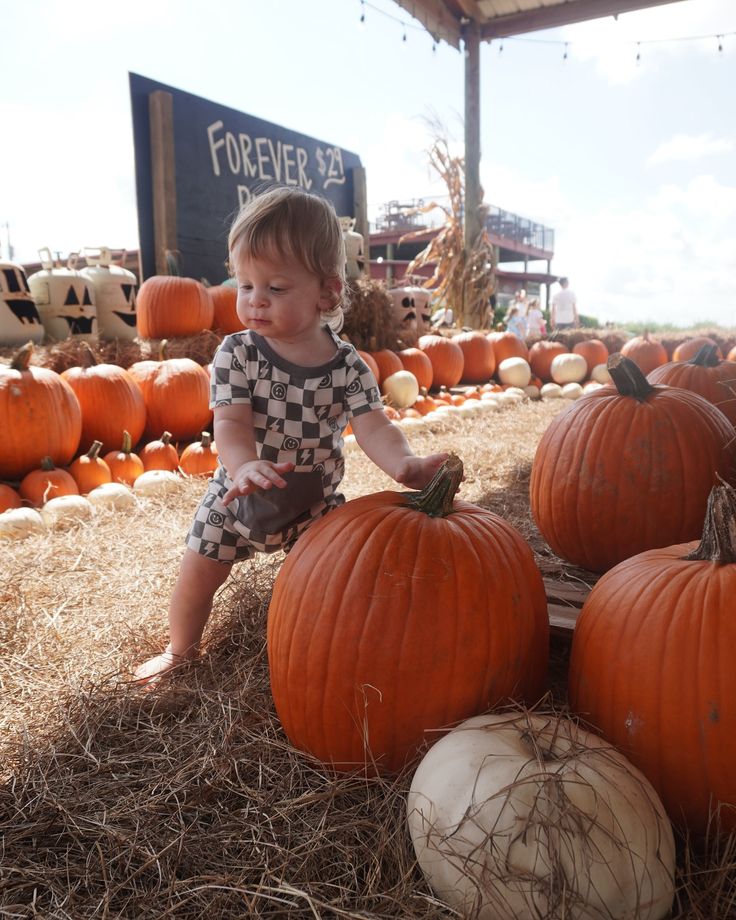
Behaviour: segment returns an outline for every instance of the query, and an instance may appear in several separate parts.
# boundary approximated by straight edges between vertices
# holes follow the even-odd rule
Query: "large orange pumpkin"
[[[452,457],[422,493],[380,492],[352,500],[318,521],[299,539],[277,575],[268,615],[267,643],[273,699],[286,734],[295,746],[344,771],[368,766],[369,771],[395,771],[414,757],[421,742],[436,740],[437,730],[512,697],[534,699],[545,681],[549,630],[544,585],[527,543],[507,522],[482,507],[453,499],[462,475],[462,463]]]
[[[570,701],[574,710],[590,721],[647,776],[660,795],[671,819],[699,835],[706,831],[711,810],[719,801],[735,807],[721,810],[721,829],[736,829],[736,563],[736,492],[726,485],[718,485],[711,494],[702,541],[647,551],[622,562],[597,581],[586,601],[575,628],[569,672]]]
[[[560,342],[555,340],[541,340],[534,343],[529,350],[528,360],[533,374],[538,377],[544,382],[552,382],[551,368],[554,358],[560,355],[568,353],[568,348]]]
[[[723,355],[720,348],[714,339],[706,336],[696,336],[681,343],[674,348],[672,355],[672,361],[681,362],[687,361],[696,356],[701,349],[707,345],[714,346],[717,359],[722,359]]]
[[[78,399],[74,391],[60,375],[50,369],[29,365],[34,347],[29,343],[15,354],[9,365],[0,364],[0,431],[2,435],[2,448],[0,452],[0,479],[19,480],[27,473],[39,467],[44,457],[49,456],[55,465],[67,465],[77,451],[82,428],[82,415]]]
[[[179,276],[157,275],[146,279],[140,286],[137,296],[137,324],[139,335],[145,338],[165,338],[195,335],[211,328],[214,314],[213,300],[204,285],[194,279]]]
[[[488,339],[486,334],[478,331],[462,332],[451,340],[462,349],[464,362],[461,381],[465,383],[485,383],[489,381],[496,368],[496,359],[493,345]]]
[[[206,370],[189,357],[167,358],[167,343],[165,339],[160,346],[160,361],[146,360],[132,364],[128,370],[141,388],[146,408],[146,425],[144,433],[149,439],[154,437],[167,429],[175,440],[191,440],[209,426],[212,415],[209,405],[210,379]]]
[[[438,389],[442,386],[451,387],[456,386],[462,378],[464,363],[464,358],[462,350],[452,339],[430,334],[419,337],[418,347],[425,353],[430,360],[433,370],[433,378],[432,389]]]
[[[414,374],[420,387],[428,390],[432,387],[433,377],[433,370],[431,361],[421,349],[412,347],[402,350],[398,354],[404,369]]]
[[[601,340],[594,338],[579,341],[574,345],[572,351],[576,354],[583,356],[587,365],[587,373],[589,377],[593,368],[601,364],[606,364],[609,354],[606,346]]]
[[[82,430],[79,446],[79,451],[87,451],[95,440],[101,441],[105,450],[110,450],[120,443],[124,429],[129,431],[134,444],[138,442],[144,430],[146,419],[146,408],[142,392],[136,381],[125,369],[114,364],[98,363],[90,347],[82,342],[82,364],[63,371],[61,376],[73,389],[79,401],[82,414]]]
[[[238,316],[236,308],[237,302],[237,288],[231,285],[216,285],[207,289],[213,304],[213,312],[212,329],[224,334],[230,334],[242,331],[245,326]]]
[[[496,367],[505,359],[511,357],[521,357],[528,361],[529,354],[529,350],[525,342],[512,332],[504,331],[491,332],[487,334],[487,339],[493,344]]]
[[[378,373],[376,378],[379,385],[389,376],[399,371],[403,370],[403,366],[397,353],[389,349],[383,349],[381,350],[369,353],[374,363],[378,369]]]
[[[602,387],[581,397],[568,409],[553,418],[541,439],[533,461],[530,485],[531,511],[543,536],[558,556],[592,571],[600,572],[641,551],[697,538],[702,528],[708,495],[719,475],[727,480],[733,477],[736,447],[732,426],[721,412],[696,393],[673,387],[650,385],[634,363],[620,355],[612,355],[607,364],[615,385]]]
[[[622,346],[621,354],[633,361],[646,376],[655,368],[668,362],[669,358],[666,349],[661,343],[651,339],[647,331],[641,336],[636,336],[629,340]]]
[[[716,345],[705,344],[690,361],[674,361],[656,368],[647,377],[650,383],[680,387],[699,394],[721,410],[734,426],[736,423],[736,362],[719,360]]]

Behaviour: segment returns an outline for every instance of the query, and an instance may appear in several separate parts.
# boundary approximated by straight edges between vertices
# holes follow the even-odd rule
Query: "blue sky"
[[[129,70],[356,152],[366,168],[371,213],[391,199],[431,198],[444,191],[427,167],[428,117],[438,117],[462,151],[463,55],[443,42],[433,50],[431,37],[392,0],[299,0],[209,0],[128,0],[122,8],[81,0],[72,7],[57,0],[0,0],[6,42],[0,60],[0,248],[5,254],[7,222],[18,262],[35,260],[39,246],[66,252],[85,246],[137,247],[132,134],[127,74]],[[569,275],[583,311],[603,319],[690,323],[710,320],[736,327],[736,6],[733,0],[685,0],[652,9],[508,40],[481,48],[481,178],[487,201],[556,228],[554,272]]]

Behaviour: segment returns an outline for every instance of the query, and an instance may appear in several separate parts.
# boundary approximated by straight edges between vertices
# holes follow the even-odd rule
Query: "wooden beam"
[[[173,98],[171,93],[159,90],[149,94],[149,108],[151,151],[152,197],[154,233],[155,265],[157,274],[168,274],[166,252],[178,250],[173,121]]]
[[[463,40],[465,52],[465,218],[464,240],[466,253],[470,251],[481,230],[481,220],[479,210],[481,200],[480,177],[479,167],[480,161],[480,52],[479,25],[472,20],[463,26]]]
[[[478,3],[478,0],[457,0],[458,5],[466,18],[481,24],[486,20],[486,16],[483,13]]]
[[[448,9],[444,0],[396,0],[397,4],[403,8],[414,18],[418,20],[437,41],[441,39],[458,49],[460,48],[461,32],[460,22]]]
[[[555,5],[498,16],[486,22],[481,29],[481,37],[484,41],[537,31],[656,6],[674,2],[682,2],[682,0],[568,0]]]
[[[361,166],[352,168],[353,180],[353,214],[356,221],[355,230],[362,235],[364,240],[364,273],[367,277],[370,272],[370,233],[369,229],[366,172],[365,168]]]

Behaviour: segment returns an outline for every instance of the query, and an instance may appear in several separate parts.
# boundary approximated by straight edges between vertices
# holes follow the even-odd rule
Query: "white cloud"
[[[730,326],[736,325],[736,187],[720,184],[710,175],[701,175],[683,186],[664,185],[635,209],[626,211],[607,208],[581,220],[573,220],[558,224],[555,262],[569,274],[579,297],[582,312],[606,321],[640,321],[667,322],[684,326],[699,322],[711,321]]]
[[[678,134],[661,144],[650,156],[647,161],[650,166],[671,161],[677,161],[694,160],[715,154],[727,153],[733,151],[736,145],[733,139],[717,138],[710,133],[705,133],[698,135],[690,135]]]
[[[593,61],[601,74],[614,84],[628,83],[647,72],[658,69],[663,59],[690,53],[713,55],[718,47],[717,33],[726,34],[736,29],[736,4],[724,4],[722,0],[681,0],[655,7],[619,15],[617,19],[607,17],[566,27],[562,30],[563,40],[569,41],[568,55],[584,61]]]

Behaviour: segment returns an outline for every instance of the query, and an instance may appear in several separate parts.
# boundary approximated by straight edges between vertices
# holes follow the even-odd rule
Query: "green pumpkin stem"
[[[101,441],[95,439],[86,454],[86,457],[90,460],[96,460],[103,445]]]
[[[407,501],[415,508],[431,517],[447,517],[453,510],[454,499],[463,477],[463,465],[461,459],[451,452],[447,459],[437,471],[427,486],[420,492],[407,493]]]
[[[31,340],[24,345],[14,354],[10,364],[11,369],[19,371],[26,371],[29,369],[30,361],[35,346]]]
[[[718,346],[710,344],[704,344],[699,350],[695,356],[688,362],[693,365],[705,367],[715,367],[719,365],[720,361],[717,355]]]
[[[713,562],[719,565],[723,565],[736,563],[736,490],[722,479],[720,484],[715,485],[711,490],[708,501],[702,538],[697,548],[683,558],[687,560]]]
[[[129,455],[132,451],[132,439],[130,433],[126,430],[124,430],[123,433],[121,452]]]
[[[620,395],[625,396],[630,396],[643,402],[654,390],[654,387],[648,382],[645,376],[635,362],[619,353],[615,353],[609,357],[607,364],[608,370]]]

